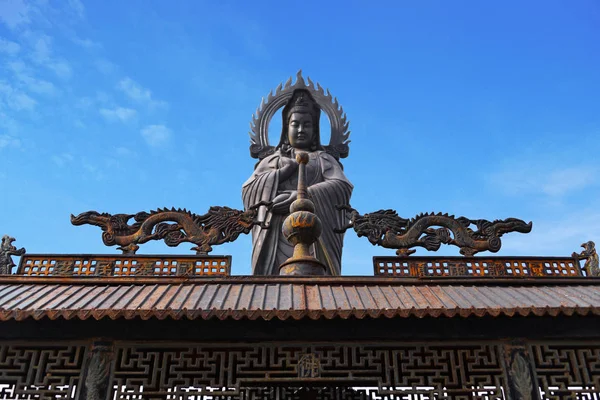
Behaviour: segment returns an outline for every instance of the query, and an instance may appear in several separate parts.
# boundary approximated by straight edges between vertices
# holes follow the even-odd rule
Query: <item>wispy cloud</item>
[[[0,105],[1,107],[3,102],[6,107],[15,111],[30,111],[34,109],[37,103],[38,102],[22,91],[5,82],[0,81]]]
[[[8,62],[8,68],[12,71],[16,81],[21,83],[29,92],[37,94],[50,95],[56,94],[57,90],[53,83],[41,79],[35,78],[33,72],[26,64],[21,61]]]
[[[544,167],[540,165],[513,165],[488,176],[491,185],[501,190],[505,193],[513,195],[536,194],[540,194],[553,197],[559,197],[598,184],[600,180],[599,171],[597,167],[589,165],[584,165],[565,167]]]
[[[99,48],[101,47],[100,43],[94,41],[88,38],[83,39],[79,37],[75,36],[72,36],[71,39],[74,43],[84,48],[89,49]]]
[[[135,157],[137,154],[133,151],[125,147],[120,146],[115,149],[115,154],[119,157],[126,157],[124,158],[131,157]]]
[[[123,122],[128,122],[135,118],[137,114],[136,110],[130,108],[119,107],[112,109],[103,108],[99,110],[100,114],[109,121],[115,121],[119,120]]]
[[[0,134],[0,149],[11,147],[20,147],[21,143],[19,139],[15,137],[8,134]]]
[[[54,155],[51,157],[53,162],[60,167],[63,167],[69,163],[73,161],[74,157],[71,154],[67,153],[61,153],[63,154]]]
[[[23,0],[3,0],[0,9],[0,21],[4,23],[9,29],[15,29],[20,26],[28,24],[32,21],[30,19],[31,7]]]
[[[105,176],[101,169],[97,166],[88,160],[87,158],[83,157],[81,161],[82,170],[86,172],[87,174],[92,175],[95,179],[99,181],[104,180]]]
[[[121,91],[128,97],[134,101],[143,104],[145,104],[150,107],[163,107],[168,106],[166,102],[154,99],[152,93],[149,89],[145,88],[127,76],[118,83],[117,88]]]
[[[172,134],[170,129],[163,125],[149,125],[141,130],[141,134],[149,146],[158,147],[167,143],[169,140]]]
[[[4,53],[13,56],[19,53],[20,49],[20,45],[18,43],[8,40],[1,38],[0,39],[0,53]]]
[[[72,11],[82,20],[85,16],[85,9],[83,3],[79,0],[68,0],[68,3]]]
[[[27,35],[31,45],[31,59],[37,64],[53,71],[59,78],[67,79],[71,77],[72,73],[72,69],[69,63],[65,60],[54,56],[52,48],[52,39],[49,35],[43,34],[34,34],[30,33]]]
[[[103,74],[108,75],[115,72],[117,70],[117,66],[113,63],[105,59],[98,59],[94,64],[97,70]]]
[[[10,145],[17,147],[21,146],[20,145],[20,141],[17,137],[19,130],[19,125],[17,121],[13,118],[2,111],[2,104],[0,100],[0,134],[4,138],[1,140],[4,144],[4,147],[8,147]]]
[[[573,212],[566,215],[550,219],[535,221],[532,232],[526,235],[522,235],[518,237],[510,236],[503,237],[503,251],[508,254],[522,255],[536,254],[559,255],[569,256],[573,251],[580,251],[579,246],[583,242],[600,238],[600,213],[597,208],[594,208]]]

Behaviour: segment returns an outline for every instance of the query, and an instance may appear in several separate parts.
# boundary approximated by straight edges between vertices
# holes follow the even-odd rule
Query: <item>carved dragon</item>
[[[595,277],[600,276],[600,260],[595,248],[595,243],[591,240],[580,245],[585,249],[580,253],[573,252],[572,256],[579,259],[584,259],[585,263],[583,268],[586,272],[586,276],[591,277]]]
[[[16,264],[12,261],[12,256],[21,256],[25,254],[26,250],[23,248],[18,249],[12,244],[15,240],[15,238],[8,235],[3,235],[0,247],[0,274],[11,274],[12,269]]]
[[[526,223],[520,219],[510,218],[491,222],[483,219],[471,220],[464,217],[457,218],[448,214],[434,213],[421,214],[409,220],[398,216],[397,212],[393,210],[381,210],[363,215],[351,207],[338,205],[338,209],[347,211],[350,219],[348,225],[336,231],[341,233],[350,228],[354,229],[359,237],[366,236],[373,245],[378,245],[386,248],[397,249],[397,256],[407,256],[415,252],[414,247],[422,247],[430,251],[437,251],[442,243],[458,246],[462,255],[471,256],[482,251],[498,252],[501,247],[500,237],[505,233],[514,232],[529,233],[532,228],[532,222]],[[471,229],[471,225],[475,225],[476,230]]]
[[[258,206],[269,206],[270,204],[262,202],[245,211],[219,206],[210,207],[208,213],[199,216],[184,209],[158,209],[149,213],[143,212],[135,214],[119,214],[99,213],[95,211],[89,211],[82,213],[77,216],[71,215],[71,224],[76,225],[88,224],[98,226],[103,230],[102,239],[104,244],[108,246],[118,245],[124,254],[134,254],[139,249],[138,245],[153,240],[163,240],[169,246],[174,247],[184,242],[192,243],[197,245],[191,249],[200,254],[205,255],[212,251],[212,246],[234,241],[241,234],[248,234],[255,225],[259,224],[264,228],[268,227],[262,223],[255,221]],[[129,221],[133,218],[133,222],[130,226]]]

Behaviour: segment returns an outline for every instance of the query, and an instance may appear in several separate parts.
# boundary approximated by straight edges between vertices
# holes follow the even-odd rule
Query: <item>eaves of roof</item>
[[[0,278],[0,320],[55,319],[164,319],[277,319],[392,318],[515,316],[600,315],[600,279],[586,278],[542,279],[427,279],[401,280],[392,278],[366,277],[285,278],[279,277],[232,277],[215,279],[155,278],[94,278],[28,277],[9,276]]]

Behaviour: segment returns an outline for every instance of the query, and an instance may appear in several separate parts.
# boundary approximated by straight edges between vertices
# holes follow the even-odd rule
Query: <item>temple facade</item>
[[[31,254],[15,247],[10,236],[3,237],[0,259],[0,399],[173,400],[227,399],[412,400],[454,399],[511,400],[600,399],[600,271],[593,241],[584,243],[582,252],[563,257],[492,257],[500,248],[503,234],[530,232],[533,224],[514,218],[490,221],[441,214],[422,214],[407,220],[391,209],[362,214],[349,205],[353,188],[339,161],[348,155],[349,128],[344,111],[330,93],[299,74],[266,96],[252,120],[250,155],[259,161],[247,182],[242,185],[243,211],[215,205],[203,215],[177,209],[114,215],[92,211],[70,216],[73,225],[97,225],[107,246],[116,246],[123,254]],[[396,250],[396,256],[375,256],[366,276],[343,276],[342,249],[344,235],[353,231],[375,245]],[[253,254],[246,262],[253,275],[231,276],[231,257],[210,255],[213,247],[245,235],[252,236]],[[169,246],[193,243],[195,255],[138,255],[141,244],[159,239]],[[283,106],[283,128],[279,144],[268,144],[269,119]],[[434,252],[444,244],[458,247],[462,257],[412,256],[417,246]],[[318,122],[322,111],[331,120],[331,143],[321,143]],[[18,266],[11,259],[20,256]]]

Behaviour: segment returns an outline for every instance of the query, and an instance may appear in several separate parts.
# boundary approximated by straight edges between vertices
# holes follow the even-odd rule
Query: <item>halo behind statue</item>
[[[296,81],[292,86],[292,77],[289,78],[285,84],[279,84],[274,93],[270,92],[266,99],[263,96],[260,106],[252,117],[249,134],[251,140],[250,153],[253,158],[262,159],[275,152],[275,146],[269,145],[268,132],[270,121],[277,111],[287,103],[296,89],[304,89],[309,91],[321,109],[328,117],[331,127],[330,144],[323,146],[327,152],[337,159],[347,157],[349,152],[350,134],[348,121],[342,107],[338,104],[338,100],[331,95],[328,89],[323,89],[317,82],[316,86],[307,76],[308,85],[302,76],[303,71],[299,70],[296,76]]]

